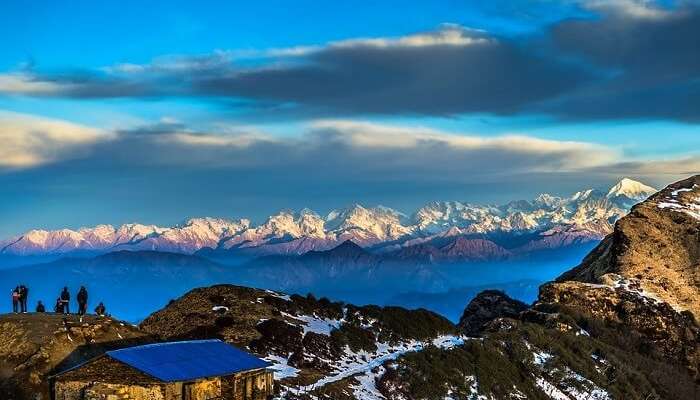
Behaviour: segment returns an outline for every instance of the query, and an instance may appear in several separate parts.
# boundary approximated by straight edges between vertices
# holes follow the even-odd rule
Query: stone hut
[[[267,369],[270,364],[230,345],[220,340],[199,340],[150,344],[111,351],[51,377],[52,400],[263,400],[273,397],[273,372]]]

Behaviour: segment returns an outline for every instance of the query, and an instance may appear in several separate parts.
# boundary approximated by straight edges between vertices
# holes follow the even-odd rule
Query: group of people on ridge
[[[18,312],[27,313],[27,302],[29,289],[23,284],[17,286],[12,292],[13,313],[20,313]],[[71,295],[67,287],[64,287],[56,301],[54,308],[54,313],[65,314],[70,314],[70,303]],[[82,285],[76,296],[78,307],[78,315],[85,315],[87,312],[88,296],[88,290]],[[99,316],[106,316],[106,308],[101,301],[93,311]],[[36,307],[36,313],[42,313],[46,312],[45,306],[40,299]]]

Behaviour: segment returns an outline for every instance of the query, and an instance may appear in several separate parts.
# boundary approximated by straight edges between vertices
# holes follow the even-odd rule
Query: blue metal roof
[[[191,341],[157,343],[109,351],[105,353],[110,357],[128,365],[138,370],[165,382],[186,381],[210,377],[228,375],[243,371],[268,367],[270,364],[248,353],[238,349],[220,340],[199,340]]]

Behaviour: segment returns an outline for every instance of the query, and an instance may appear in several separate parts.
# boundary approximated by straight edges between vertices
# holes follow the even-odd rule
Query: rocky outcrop
[[[700,175],[673,184],[634,207],[628,215],[618,221],[612,234],[605,238],[595,250],[585,258],[580,265],[559,277],[557,281],[568,281],[572,280],[595,283],[604,283],[606,274],[613,273],[627,279],[636,279],[643,290],[679,310],[689,310],[697,319],[700,315]]]
[[[8,400],[45,400],[49,398],[48,376],[112,349],[151,342],[152,338],[132,325],[109,318],[97,318],[93,316],[84,316],[82,321],[75,316],[67,316],[48,314],[9,314],[0,316],[0,393],[0,398]]]
[[[620,335],[603,338],[621,347],[626,347],[631,351],[645,352],[673,362],[678,361],[696,375],[700,366],[700,328],[690,312],[679,312],[666,303],[649,296],[642,290],[638,281],[624,281],[618,276],[606,276],[607,279],[618,278],[609,285],[598,285],[572,281],[543,285],[540,289],[540,295],[534,310],[565,313],[571,315],[575,320],[584,321],[583,325],[592,325],[592,329],[598,329],[602,326],[611,329]],[[598,332],[591,333],[599,337]]]
[[[487,290],[478,294],[468,305],[458,323],[458,328],[465,334],[469,336],[480,336],[486,324],[497,318],[517,318],[521,312],[527,309],[527,305],[517,300],[511,298],[501,291],[493,290]]]

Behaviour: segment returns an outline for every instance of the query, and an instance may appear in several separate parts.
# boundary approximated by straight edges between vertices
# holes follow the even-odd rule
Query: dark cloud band
[[[399,114],[447,116],[474,113],[515,114],[539,113],[571,119],[653,118],[700,122],[700,45],[700,9],[690,2],[669,9],[631,1],[623,2],[584,2],[596,13],[587,19],[562,20],[547,29],[541,37],[498,37],[452,25],[443,26],[436,30],[397,38],[356,39],[316,46],[258,52],[256,63],[245,64],[235,52],[217,52],[209,56],[164,58],[147,65],[122,65],[95,72],[45,75],[29,72],[0,75],[0,92],[78,98],[128,97],[133,98],[184,97],[217,102],[248,110],[252,117],[307,118],[311,116],[395,115]]]

